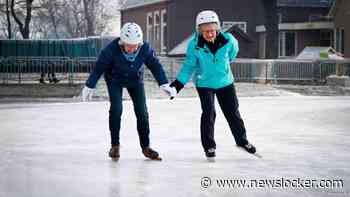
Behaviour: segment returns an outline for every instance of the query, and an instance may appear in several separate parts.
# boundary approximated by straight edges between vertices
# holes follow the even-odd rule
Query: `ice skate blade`
[[[146,160],[149,161],[162,161],[162,158],[158,157],[159,158],[150,158],[146,157]]]
[[[111,160],[116,162],[119,161],[119,157],[112,157]]]
[[[215,162],[215,157],[207,157],[207,161],[210,162]]]
[[[254,156],[258,158],[263,158],[262,155],[261,155],[257,152],[253,153],[255,154],[247,152],[243,147],[239,147],[238,145],[238,148],[242,151],[243,151],[248,154]]]

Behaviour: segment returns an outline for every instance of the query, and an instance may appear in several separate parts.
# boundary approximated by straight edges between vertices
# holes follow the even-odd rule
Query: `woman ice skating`
[[[234,80],[230,66],[230,64],[236,57],[239,49],[238,42],[231,33],[220,32],[220,22],[217,14],[214,11],[206,10],[199,13],[196,18],[196,31],[190,41],[187,49],[185,61],[175,81],[170,84],[170,87],[175,87],[178,93],[190,79],[193,74],[193,82],[199,95],[202,111],[200,127],[202,145],[206,156],[210,161],[214,161],[216,154],[216,143],[214,139],[214,126],[216,114],[214,102],[215,95],[221,108],[229,125],[237,146],[241,147],[248,152],[253,154],[256,152],[256,148],[248,142],[246,135],[246,130],[238,108],[238,101],[234,85]]]
[[[114,160],[118,160],[120,156],[120,139],[119,141],[122,110],[122,92],[125,87],[130,95],[134,106],[134,110],[137,120],[137,129],[139,137],[141,149],[145,157],[154,160],[162,160],[158,153],[150,147],[150,142],[149,135],[150,131],[149,124],[149,117],[147,109],[145,93],[143,81],[144,64],[150,69],[161,89],[170,96],[176,95],[176,89],[169,86],[167,78],[161,64],[155,55],[154,51],[149,44],[143,41],[143,34],[140,26],[135,23],[127,23],[122,26],[120,38],[114,40],[102,50],[97,60],[95,68],[87,80],[82,92],[82,97],[84,101],[90,100],[97,82],[103,73],[107,86],[110,100],[109,121],[109,128],[111,136],[111,147],[109,151],[109,156]]]

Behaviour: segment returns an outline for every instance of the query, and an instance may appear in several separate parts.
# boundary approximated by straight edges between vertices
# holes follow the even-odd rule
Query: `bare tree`
[[[46,26],[52,27],[55,38],[59,38],[60,37],[58,31],[59,25],[61,20],[61,16],[64,15],[60,12],[62,11],[61,7],[66,5],[63,3],[65,2],[61,2],[58,0],[40,0],[40,5],[41,9],[38,12],[38,18],[40,21],[45,20],[46,17],[47,19],[48,20],[44,22],[49,24],[46,24]]]
[[[66,13],[66,15],[62,17],[63,21],[63,25],[65,29],[70,36],[71,37],[81,37],[85,36],[85,32],[86,32],[84,23],[84,19],[83,17],[84,15],[81,4],[81,0],[73,1],[72,2],[67,0],[65,0],[67,6],[64,7],[64,13]]]
[[[11,0],[11,13],[18,26],[23,38],[26,39],[28,39],[30,34],[30,24],[32,16],[32,5],[34,0],[30,0],[20,1]],[[23,14],[20,12],[16,12],[15,7],[16,5],[21,6],[22,6],[21,9],[25,8],[24,22],[21,21],[19,16],[17,15],[19,14]],[[24,3],[26,5],[21,5]]]
[[[10,9],[9,0],[6,0],[6,6],[5,4],[6,9],[6,13],[7,25],[8,39],[11,39],[12,37],[11,21],[10,16]]]
[[[1,35],[10,39],[12,38],[12,30],[11,21],[10,8],[9,0],[5,0],[5,2],[0,1],[0,15],[1,29]],[[2,16],[6,16],[6,18],[4,17]],[[4,15],[1,14],[3,13]]]
[[[116,27],[115,21],[120,20],[118,12],[119,0],[35,0],[0,0],[0,37],[22,37],[26,39],[29,38],[75,38],[80,37],[100,35],[104,34],[112,29],[111,27]],[[6,13],[6,3],[8,3],[8,8]]]
[[[99,0],[83,0],[84,14],[86,25],[86,35],[89,36],[94,36],[95,34],[95,18],[96,20],[95,14],[96,2]]]

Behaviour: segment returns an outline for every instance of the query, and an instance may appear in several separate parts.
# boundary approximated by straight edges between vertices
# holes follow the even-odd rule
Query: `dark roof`
[[[280,7],[329,7],[333,4],[331,3],[335,0],[277,0],[277,5]]]
[[[232,33],[241,37],[249,43],[253,42],[253,39],[246,33],[240,28],[236,25],[235,25],[231,27],[227,30],[225,31]]]

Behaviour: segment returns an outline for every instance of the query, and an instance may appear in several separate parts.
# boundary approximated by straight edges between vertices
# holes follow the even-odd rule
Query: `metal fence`
[[[41,76],[48,77],[48,75],[54,73],[59,80],[63,83],[73,83],[77,82],[81,80],[85,80],[88,75],[92,70],[95,64],[96,58],[92,57],[80,58],[76,58],[72,59],[68,57],[10,57],[6,58],[0,58],[0,79],[3,84],[16,83],[32,83],[39,80]]]
[[[293,59],[279,60],[237,59],[231,66],[236,81],[264,81],[268,82],[291,81],[304,81],[325,82],[327,76],[336,74],[337,67],[345,75],[350,75],[350,60],[324,61],[302,61]],[[93,69],[95,65],[96,58],[92,57],[80,57],[76,58],[62,57],[10,57],[6,58],[0,57],[0,79],[3,84],[14,83],[33,83],[37,82],[41,75],[46,75],[54,72],[60,80],[60,83],[83,83],[87,78],[89,74]],[[160,61],[163,65],[169,80],[174,80],[184,60],[183,58],[173,58],[159,57]],[[146,68],[144,80],[154,80],[150,71]]]
[[[314,61],[302,60],[288,59],[280,60],[282,59],[270,60],[258,60],[254,59],[250,60],[244,59],[239,59],[232,64],[232,70],[234,74],[236,81],[255,81],[262,80],[267,82],[292,81],[306,81],[321,82],[325,82],[327,77],[328,76],[336,74],[336,70],[337,66],[342,69],[342,74],[349,76],[350,74],[350,60],[334,60]]]

